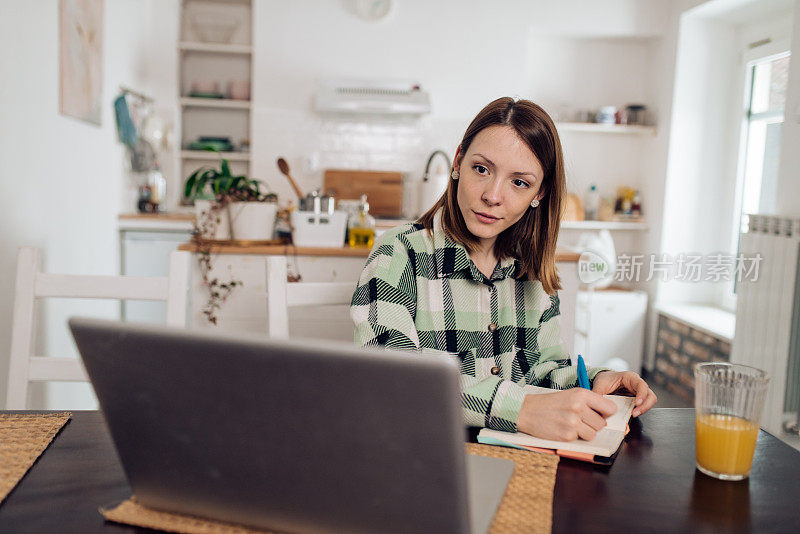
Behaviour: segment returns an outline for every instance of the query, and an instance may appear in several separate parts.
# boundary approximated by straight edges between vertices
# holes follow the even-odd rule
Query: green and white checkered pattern
[[[515,278],[521,264],[510,258],[501,259],[489,279],[479,271],[463,246],[453,241],[442,228],[437,214],[432,235],[420,224],[407,224],[387,232],[377,240],[370,254],[351,303],[351,316],[355,324],[355,341],[361,345],[382,345],[396,349],[448,355],[457,358],[461,371],[462,402],[467,425],[514,432],[523,397],[523,387],[527,384],[560,389],[577,386],[577,374],[559,336],[559,298],[546,294],[540,282],[525,275]],[[603,369],[596,368],[589,371],[590,380]]]

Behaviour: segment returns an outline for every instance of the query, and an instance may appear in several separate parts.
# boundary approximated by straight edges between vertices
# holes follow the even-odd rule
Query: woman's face
[[[496,125],[484,129],[475,136],[466,154],[460,155],[454,168],[459,171],[457,203],[469,231],[480,240],[482,250],[489,250],[499,234],[520,220],[534,199],[541,200],[540,190],[544,172],[538,159],[512,127]]]

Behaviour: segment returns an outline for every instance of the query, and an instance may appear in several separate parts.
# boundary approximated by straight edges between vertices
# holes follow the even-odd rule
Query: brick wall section
[[[659,314],[655,363],[655,368],[652,375],[652,381],[685,401],[687,406],[692,406],[694,401],[694,384],[693,367],[695,363],[708,362],[728,362],[730,357],[730,343],[695,329],[689,325],[669,317]]]

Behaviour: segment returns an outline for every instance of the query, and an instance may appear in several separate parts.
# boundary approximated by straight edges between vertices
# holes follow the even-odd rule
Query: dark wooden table
[[[753,469],[749,480],[740,482],[722,482],[695,471],[693,409],[654,409],[633,424],[622,450],[612,468],[598,468],[576,461],[562,460],[558,468],[554,499],[553,532],[791,532],[800,533],[800,453],[763,431],[759,435]],[[97,412],[74,412],[73,417],[18,486],[0,507],[0,533],[87,532],[142,532],[147,531],[104,522],[97,510],[99,506],[113,504],[129,497],[130,491],[101,415]]]

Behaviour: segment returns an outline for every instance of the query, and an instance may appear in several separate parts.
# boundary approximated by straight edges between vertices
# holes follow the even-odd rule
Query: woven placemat
[[[466,444],[467,453],[513,460],[516,466],[505,495],[491,528],[491,534],[524,532],[547,534],[551,533],[553,492],[558,461],[558,456],[478,444]],[[234,524],[220,522],[192,516],[154,510],[141,505],[132,497],[113,508],[100,510],[106,520],[163,531],[187,534],[236,534],[262,533],[280,534],[274,531],[265,531]]]
[[[52,441],[55,436],[71,417],[71,413],[67,412],[41,414],[0,414],[0,504],[6,498]]]
[[[500,506],[496,514],[490,530],[492,534],[523,532],[541,534],[551,534],[553,494],[559,457],[555,455],[526,451],[504,447],[470,443],[465,445],[469,453],[515,461],[515,469]]]

